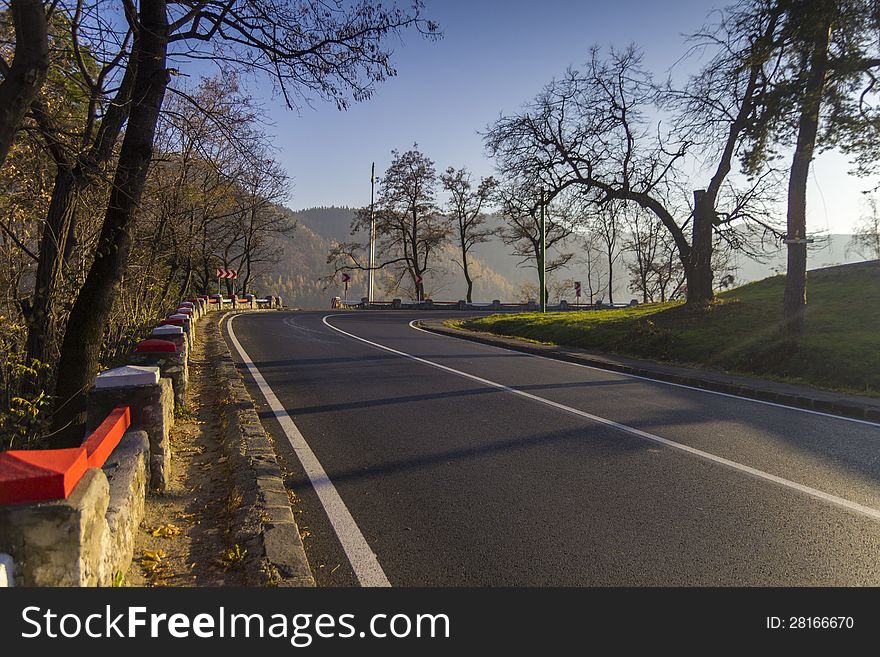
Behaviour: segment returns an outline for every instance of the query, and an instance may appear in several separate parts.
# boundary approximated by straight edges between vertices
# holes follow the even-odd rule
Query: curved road
[[[239,315],[231,323],[231,340],[251,363],[248,384],[288,475],[287,484],[298,494],[298,519],[319,585],[641,585],[880,585],[880,426],[643,379],[435,335],[410,327],[410,321],[442,313],[375,312],[293,312]]]

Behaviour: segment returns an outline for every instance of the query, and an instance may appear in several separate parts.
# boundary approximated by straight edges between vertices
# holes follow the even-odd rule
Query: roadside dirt
[[[190,359],[189,382],[185,408],[177,413],[171,436],[173,454],[171,486],[163,495],[147,495],[144,519],[136,538],[133,562],[121,584],[128,586],[240,586],[249,582],[249,570],[257,567],[245,550],[234,542],[235,530],[232,516],[242,501],[233,485],[234,473],[220,443],[221,430],[219,409],[223,402],[213,379],[211,361],[225,348],[217,331],[202,330],[199,334]]]

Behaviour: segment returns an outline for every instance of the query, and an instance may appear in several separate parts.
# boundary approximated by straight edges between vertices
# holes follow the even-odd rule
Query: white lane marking
[[[282,428],[321,502],[332,526],[350,562],[360,584],[366,587],[387,587],[391,585],[386,575],[347,507],[318,459],[299,430],[238,340],[231,325],[237,316],[232,316],[226,325],[232,342]]]
[[[514,395],[519,396],[620,431],[697,457],[805,494],[828,503],[844,508],[880,521],[880,510],[875,509],[791,480],[694,448],[690,446],[643,431],[563,404],[437,363],[376,343],[343,330],[330,324],[327,319],[341,315],[328,315],[321,320],[330,328],[349,337],[377,348],[420,363],[460,376]]]
[[[880,428],[880,423],[861,419],[787,405],[698,387],[642,376],[575,362],[569,361],[484,343],[475,343],[487,347],[551,361],[568,365],[659,384],[687,389],[704,393],[736,399],[748,402],[770,406],[798,412],[822,416],[828,418]],[[417,331],[452,339],[460,339],[448,335],[436,333],[414,325],[418,320],[413,320],[409,323],[409,327]]]

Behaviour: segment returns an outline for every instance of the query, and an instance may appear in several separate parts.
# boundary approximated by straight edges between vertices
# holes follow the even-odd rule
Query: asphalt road
[[[880,585],[880,426],[661,383],[500,349],[415,330],[408,323],[430,314],[401,312],[292,312],[240,315],[232,323],[234,335],[309,447],[296,450],[252,377],[247,381],[288,475],[287,483],[300,497],[297,516],[319,585],[390,584],[395,586],[574,585]],[[305,468],[296,454],[312,453]]]

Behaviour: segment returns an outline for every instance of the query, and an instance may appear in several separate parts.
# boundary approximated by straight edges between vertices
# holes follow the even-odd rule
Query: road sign
[[[217,277],[227,279],[237,279],[237,270],[221,268],[217,268]]]
[[[582,285],[580,281],[576,281],[574,284],[575,293],[577,298],[581,297],[582,287]]]
[[[347,273],[343,272],[342,275],[342,281],[343,283],[347,283],[351,280],[351,276]]]
[[[417,284],[421,284],[423,282],[423,278],[421,275],[417,274],[415,279]]]

